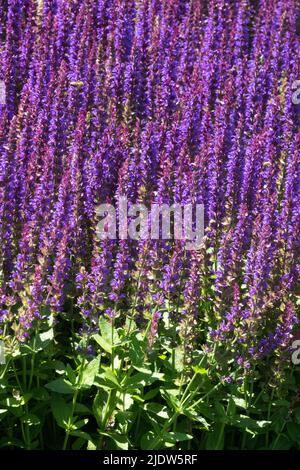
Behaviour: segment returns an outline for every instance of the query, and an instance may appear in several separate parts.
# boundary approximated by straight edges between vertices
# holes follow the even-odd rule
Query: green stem
[[[71,413],[68,419],[67,428],[62,450],[66,450],[71,429],[70,428],[73,423],[72,424],[75,408],[82,379],[82,375],[84,367],[85,361],[83,357],[80,367],[79,376],[77,387],[73,396],[72,403]]]
[[[137,283],[134,300],[132,305],[130,317],[128,331],[128,335],[130,335],[133,318],[137,303],[139,287],[140,287],[141,271],[140,269],[137,281]]]
[[[12,361],[12,365],[14,373],[16,380],[17,383],[22,394],[23,395],[24,391],[23,393],[23,388],[18,377],[18,376],[14,362],[15,361]]]
[[[33,343],[33,350],[34,352],[32,353],[31,360],[30,374],[29,381],[28,390],[30,391],[32,384],[34,373],[35,355],[36,340],[37,334],[37,329],[36,327]]]
[[[30,432],[28,423],[26,423],[25,426],[26,437],[27,447],[28,450],[31,450],[31,443]],[[26,403],[25,408],[25,412],[28,417],[28,406]]]
[[[135,437],[135,441],[137,441],[137,440],[140,435],[139,429],[140,425],[141,417],[141,409],[139,405],[137,420],[136,424]]]
[[[246,415],[249,416],[248,407],[248,397],[247,392],[248,380],[247,372],[245,376],[244,389],[244,395],[245,405]],[[246,430],[244,430],[242,436],[241,450],[245,449],[246,441],[247,437],[246,432]]]
[[[189,409],[192,409],[200,403],[204,401],[207,397],[215,391],[222,386],[222,384],[218,384],[215,386],[208,392],[202,397],[190,406]]]
[[[22,368],[23,374],[23,379],[24,389],[27,390],[27,365],[26,358],[24,357],[22,358],[23,370]]]
[[[179,415],[178,411],[177,413],[176,411],[173,416],[169,419],[163,427],[157,438],[154,441],[152,445],[152,449],[150,450],[155,450],[156,447],[160,442],[163,437],[163,436],[166,431],[173,423],[177,418]]]
[[[6,373],[10,363],[10,359],[9,358],[4,366],[3,371],[0,377],[0,379],[3,379]]]
[[[25,432],[24,427],[24,425],[22,421],[20,421],[21,428],[22,438],[25,444],[25,445],[27,449],[27,441]]]
[[[275,389],[273,387],[271,394],[270,400],[268,404],[268,410],[267,417],[267,421],[270,421],[271,412],[271,408],[273,403],[274,393],[275,393]],[[266,434],[266,447],[270,446],[269,445],[269,431],[267,431]],[[274,442],[277,443],[277,440]]]
[[[112,371],[114,371],[114,318],[112,318],[111,329],[111,342],[112,348],[111,359],[111,363]]]
[[[219,450],[219,448],[223,435],[225,427],[225,423],[223,422],[220,429],[220,433],[219,433],[216,446],[216,450]]]

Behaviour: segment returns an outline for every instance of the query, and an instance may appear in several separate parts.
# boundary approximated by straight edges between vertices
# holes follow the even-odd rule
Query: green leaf
[[[271,428],[274,431],[278,434],[280,434],[281,431],[287,415],[287,410],[284,408],[282,408],[280,409],[272,415],[271,420],[272,421]]]
[[[59,378],[45,385],[45,387],[54,392],[65,394],[73,394],[75,389],[75,388],[70,382],[65,379],[61,378]]]
[[[69,364],[66,367],[66,372],[68,380],[70,381],[72,385],[75,385],[76,381],[76,374],[75,372]]]
[[[184,353],[181,347],[177,347],[174,351],[174,362],[175,370],[178,372],[182,372],[182,371],[184,367]],[[172,363],[172,355],[170,358],[170,362]]]
[[[127,438],[125,435],[117,433],[117,432],[108,433],[104,432],[101,432],[99,433],[113,440],[115,444],[117,449],[124,450],[128,450],[129,446],[129,443]]]
[[[130,409],[133,404],[134,404],[134,400],[131,394],[123,393],[119,392],[117,395],[120,400],[119,408],[125,411]]]
[[[158,388],[155,388],[144,394],[146,395],[143,396],[143,400],[146,401],[153,399],[159,392],[161,390],[157,387]]]
[[[54,338],[54,332],[52,327],[48,331],[38,334],[34,337],[27,343],[23,345],[22,345],[20,349],[22,354],[28,354],[31,352],[36,353],[47,348],[47,347],[51,342]]]
[[[3,379],[0,379],[0,390],[6,390],[8,385],[8,384],[7,380]]]
[[[100,345],[100,347],[110,354],[112,354],[112,347],[110,343],[109,343],[103,338],[98,334],[96,334],[91,337]]]
[[[140,397],[142,396],[137,395],[132,393],[131,395],[132,399],[139,402],[139,403],[143,403],[146,401],[142,398]]]
[[[222,421],[226,421],[227,419],[226,412],[224,407],[221,403],[217,402],[215,402],[214,406],[216,414],[217,414],[218,419]]]
[[[296,420],[296,422],[300,424],[300,407],[299,407],[295,409],[294,412]]]
[[[53,368],[54,368],[56,373],[60,375],[63,375],[66,371],[66,366],[60,361],[54,361]]]
[[[41,345],[44,349],[49,343],[49,342],[53,340],[54,338],[54,332],[53,328],[51,328],[47,331],[42,333],[41,332],[38,336],[39,341],[41,342]]]
[[[148,370],[144,372],[140,372],[132,376],[128,377],[125,383],[126,388],[137,387],[144,387],[151,384],[157,380],[161,380],[164,378],[164,374],[154,373]]]
[[[87,418],[85,419],[83,419],[76,422],[72,424],[72,430],[78,430],[82,427],[86,425],[89,421],[89,419]]]
[[[40,420],[39,417],[34,414],[30,413],[26,413],[28,414],[24,414],[21,418],[21,421],[29,426],[37,426],[40,424]]]
[[[216,414],[212,406],[203,403],[199,403],[195,408],[198,413],[213,421],[215,420],[216,416]]]
[[[78,437],[82,439],[84,440],[82,441],[87,441],[91,440],[91,436],[86,432],[78,430],[74,430],[76,431],[71,431],[70,434],[71,436]]]
[[[111,321],[110,321],[104,317],[100,317],[99,322],[99,326],[101,333],[102,338],[109,344],[112,346],[114,343],[114,345],[120,342],[120,340],[119,336],[115,327],[113,328]]]
[[[156,436],[153,431],[149,431],[142,436],[140,445],[142,450],[148,450],[153,449],[153,446],[157,440],[156,437]]]
[[[135,413],[128,411],[120,411],[116,413],[115,417],[118,422],[122,425],[129,425],[134,424],[134,421]]]
[[[167,391],[166,389],[161,389],[161,394],[168,404],[170,408],[177,412],[181,411],[181,405],[179,400],[171,393],[170,394],[170,390]]]
[[[91,439],[88,443],[87,448],[87,450],[97,450],[97,446],[94,444],[92,440]]]
[[[2,402],[0,403],[8,408],[18,408],[21,406],[25,405],[30,399],[32,395],[28,393],[28,394],[21,395],[18,397],[16,396],[12,397],[8,397],[4,400],[0,401]]]
[[[87,365],[84,370],[82,375],[82,379],[80,385],[80,387],[89,388],[94,384],[95,378],[99,370],[100,362],[100,356],[98,356],[90,362]]]
[[[74,410],[75,413],[78,414],[92,414],[91,410],[85,405],[80,403],[76,403]]]
[[[230,420],[230,424],[239,428],[245,429],[247,430],[248,429],[252,431],[260,432],[266,428],[272,423],[271,421],[255,420],[247,416],[241,415],[235,418]]]
[[[207,369],[203,368],[200,367],[196,365],[197,366],[193,366],[192,368],[194,371],[196,373],[200,375],[207,375],[208,372]]]
[[[20,440],[15,438],[10,438],[4,437],[0,439],[0,448],[7,447],[15,447],[23,449],[25,448],[25,444]]]
[[[292,422],[288,422],[287,425],[287,427],[288,433],[291,439],[295,442],[300,442],[300,425]]]
[[[111,394],[110,400],[108,399],[109,393],[104,390],[100,389],[97,393],[94,400],[93,405],[93,413],[100,429],[104,431],[106,427],[108,418],[111,416],[116,407],[116,400]]]
[[[230,397],[228,402],[227,411],[227,415],[230,417],[234,418],[236,413],[236,405],[234,400]]]
[[[224,446],[224,425],[221,423],[216,423],[212,431],[208,433],[208,437],[206,443],[206,450],[223,450]]]
[[[196,411],[192,410],[183,410],[183,414],[189,418],[191,420],[200,423],[202,428],[208,430],[210,426],[208,422],[206,421],[204,417],[200,416]]]
[[[106,408],[108,398],[108,394],[107,392],[102,390],[98,390],[93,403],[93,413],[100,428],[104,428],[104,423]]]
[[[129,344],[129,357],[133,366],[136,367],[141,367],[144,365],[145,359],[145,355],[143,347],[143,343],[138,340],[136,336],[137,335],[131,335],[131,340]]]
[[[155,402],[151,403],[148,403],[144,405],[144,410],[157,416],[164,419],[169,419],[170,415],[170,414],[167,407],[162,405],[158,403],[153,403]]]
[[[42,387],[36,387],[31,390],[32,398],[38,401],[44,401],[48,400],[50,396],[46,389]]]
[[[0,409],[0,420],[3,418],[8,411],[9,410],[4,409]]]
[[[106,381],[110,382],[116,386],[118,390],[122,390],[122,388],[118,381],[116,374],[108,367],[103,368],[104,372],[103,374]]]
[[[288,437],[282,434],[277,438],[276,439],[271,447],[272,450],[289,450],[292,446],[293,445],[292,441],[290,441]]]
[[[77,437],[77,438],[72,444],[72,450],[80,450],[83,446],[85,443],[87,439],[83,437]],[[71,432],[70,435],[72,435]]]
[[[153,375],[153,371],[149,363],[149,367],[148,368],[146,367],[134,366],[134,369],[146,375]],[[147,364],[143,363],[144,366]]]
[[[244,398],[241,398],[233,396],[232,395],[232,399],[237,407],[245,409],[247,408],[247,406],[246,402]]]
[[[51,402],[51,409],[54,417],[58,425],[64,429],[68,429],[68,423],[69,419],[72,414],[72,406],[64,400],[61,396],[58,395],[54,397],[53,398]]]
[[[163,438],[164,441],[176,444],[178,442],[187,441],[193,439],[193,436],[189,434],[185,433],[177,432],[167,432],[169,433],[164,433]]]

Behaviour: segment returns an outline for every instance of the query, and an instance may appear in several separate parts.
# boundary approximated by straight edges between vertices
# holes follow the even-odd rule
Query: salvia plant
[[[300,112],[295,85],[300,78],[299,1],[287,0],[0,0],[0,359],[0,448],[29,449],[300,449],[300,368],[292,357],[297,338],[300,298]],[[183,240],[113,238],[97,236],[97,208],[101,203],[114,205],[122,194],[132,204],[203,204],[205,230],[201,248],[186,251]]]

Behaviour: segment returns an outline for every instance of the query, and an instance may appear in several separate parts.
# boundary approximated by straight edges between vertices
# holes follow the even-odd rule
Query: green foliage
[[[0,386],[0,427],[1,431],[0,448],[41,449],[144,449],[148,450],[172,448],[177,449],[300,449],[300,406],[297,391],[298,372],[295,366],[293,375],[285,372],[284,386],[274,386],[271,373],[268,381],[258,370],[244,371],[237,369],[236,376],[240,378],[226,383],[221,377],[217,380],[217,360],[212,353],[195,348],[187,359],[184,349],[184,344],[176,328],[167,321],[161,321],[158,336],[150,347],[148,341],[149,324],[138,329],[133,320],[122,324],[103,317],[99,320],[99,332],[88,337],[75,337],[71,335],[67,342],[50,322],[40,323],[36,329],[36,333],[27,344],[8,343],[6,363],[1,365]],[[88,346],[93,347],[93,355],[87,355]]]

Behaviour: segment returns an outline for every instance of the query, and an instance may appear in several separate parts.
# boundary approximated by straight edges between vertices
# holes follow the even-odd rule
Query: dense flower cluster
[[[48,314],[62,312],[69,297],[74,300],[72,312],[79,312],[87,329],[92,329],[99,315],[106,313],[111,317],[130,315],[140,321],[151,318],[150,344],[156,334],[161,311],[167,311],[173,321],[186,323],[182,330],[198,336],[208,350],[216,343],[230,350],[238,363],[247,368],[252,361],[288,347],[297,318],[297,281],[300,271],[300,119],[292,99],[294,81],[300,78],[300,40],[296,30],[298,9],[296,0],[0,0],[0,79],[6,83],[6,102],[0,109],[0,322],[12,327],[20,341],[29,336],[34,322]],[[102,203],[115,204],[119,195],[126,195],[130,202],[157,203],[203,203],[205,210],[205,242],[200,251],[186,251],[181,242],[150,240],[98,240],[96,233],[96,207]]]

